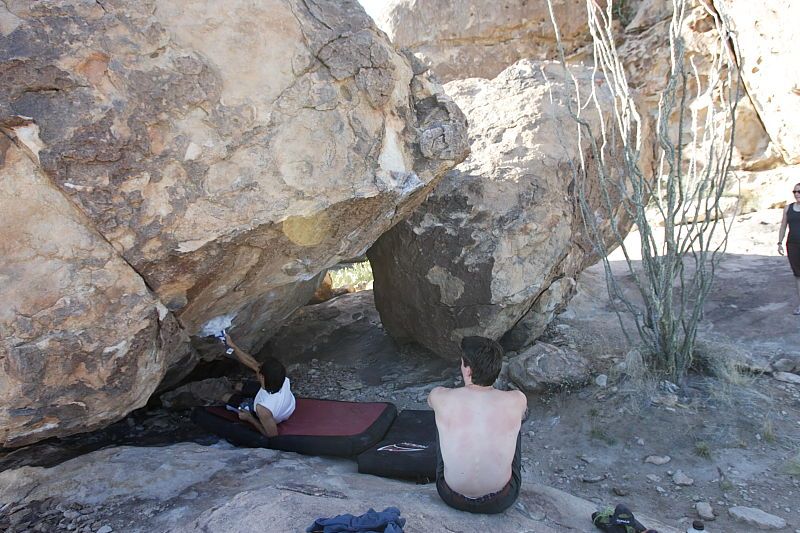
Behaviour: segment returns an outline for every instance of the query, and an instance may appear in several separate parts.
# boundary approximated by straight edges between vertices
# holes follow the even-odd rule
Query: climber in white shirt
[[[295,408],[295,398],[291,391],[289,379],[286,375],[286,370],[283,364],[273,356],[267,356],[265,360],[260,363],[248,353],[240,349],[232,340],[229,335],[225,333],[226,344],[232,348],[234,357],[241,363],[254,371],[261,386],[253,402],[255,416],[249,410],[239,409],[238,413],[240,420],[248,422],[258,429],[264,436],[271,437],[278,435],[277,425],[291,416]]]

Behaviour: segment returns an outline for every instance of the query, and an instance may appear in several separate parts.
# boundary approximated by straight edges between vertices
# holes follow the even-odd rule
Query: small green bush
[[[616,445],[616,439],[610,435],[608,433],[604,428],[597,426],[593,426],[590,430],[590,437],[593,439],[602,441],[611,446]]]
[[[694,450],[695,454],[701,457],[708,459],[711,457],[711,449],[709,444],[705,441],[696,441],[694,446]]]
[[[800,452],[796,456],[788,461],[786,470],[789,475],[800,477]]]

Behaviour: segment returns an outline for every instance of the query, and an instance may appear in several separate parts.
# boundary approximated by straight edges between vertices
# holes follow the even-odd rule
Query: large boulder
[[[791,44],[776,46],[771,43],[795,43],[793,30],[775,19],[789,20],[796,7],[788,8],[764,4],[759,7],[759,16],[751,18],[747,3],[722,0],[712,3],[690,0],[680,33],[684,40],[687,60],[698,69],[698,77],[690,68],[684,117],[689,121],[695,112],[701,125],[707,110],[719,104],[719,92],[705,93],[709,81],[705,71],[717,53],[729,51],[718,30],[730,29],[734,31],[747,92],[741,91],[738,102],[732,164],[738,169],[756,172],[782,165],[781,151],[788,162],[796,162],[790,153],[798,136],[793,133],[792,111],[799,105],[793,84],[795,76],[781,74],[796,68]],[[508,1],[498,5],[481,0],[436,1],[392,0],[386,3],[375,19],[399,46],[406,47],[429,64],[443,81],[476,77],[493,78],[506,67],[521,59],[556,59],[560,58],[546,2]],[[630,86],[634,89],[642,116],[655,125],[661,94],[666,84],[670,65],[669,28],[672,11],[672,0],[634,0],[614,3],[612,31]],[[593,63],[590,31],[587,24],[586,2],[563,0],[553,2],[553,15],[559,27],[568,63]],[[691,128],[683,127],[684,154],[705,159],[709,145],[700,145],[698,151],[687,150]],[[735,209],[737,200],[747,200],[731,187],[725,194],[726,212]],[[677,139],[679,112],[672,112],[668,121],[670,132]]]
[[[720,38],[717,21],[722,18],[719,27],[735,36],[736,50],[747,92],[742,91],[737,114],[734,164],[750,171],[779,165],[781,153],[788,163],[797,163],[800,143],[792,118],[800,105],[796,96],[797,61],[793,61],[797,30],[785,24],[800,7],[762,3],[755,15],[747,3],[723,0],[711,3],[690,0],[681,33],[685,41],[687,57],[699,70],[701,86],[708,82],[703,70],[719,49]],[[559,55],[547,2],[508,1],[499,6],[484,0],[435,1],[389,0],[376,17],[377,23],[398,46],[408,48],[429,65],[443,81],[476,77],[492,78],[509,65],[521,59],[558,59]],[[644,110],[655,116],[669,66],[669,26],[672,10],[671,0],[636,0],[616,3],[611,11],[615,21],[612,29],[630,84],[639,92]],[[569,62],[592,62],[591,36],[588,28],[585,2],[578,0],[553,1],[554,14]],[[700,112],[718,99],[718,95],[696,94],[694,75],[690,72],[688,107]],[[675,126],[677,113],[669,120]]]
[[[377,23],[390,37],[395,44],[411,51],[427,63],[443,82],[473,77],[494,78],[507,67],[521,59],[558,59],[556,37],[546,2],[517,0],[498,3],[491,0],[429,0],[422,2],[415,0],[389,0],[376,18]],[[585,13],[585,0],[555,0],[553,4],[555,16],[559,23],[562,41],[568,54],[591,40]]]
[[[722,34],[725,30],[714,7],[708,3],[692,0],[688,5],[679,33],[683,41],[687,77],[685,106],[682,115],[678,101],[668,118],[667,123],[672,140],[678,140],[679,118],[684,118],[683,133],[684,153],[698,158],[701,162],[707,158],[708,145],[701,143],[696,150],[690,150],[693,130],[692,113],[697,116],[697,126],[693,131],[702,132],[706,113],[712,110],[722,112],[720,96],[728,87],[709,87],[715,82],[710,75],[719,55],[731,53]],[[633,19],[621,34],[618,52],[625,69],[628,83],[633,90],[641,113],[654,122],[659,114],[659,104],[667,84],[671,66],[670,47],[670,30],[673,8],[671,0],[644,0]],[[762,123],[762,118],[747,93],[740,89],[737,104],[733,159],[734,166],[747,170],[760,170],[773,167],[780,162],[780,157]],[[720,73],[723,78],[729,73],[723,62]]]
[[[744,87],[738,79],[738,73],[729,70],[738,61],[740,67],[745,64],[741,58],[734,57],[731,43],[737,43],[740,54],[753,56],[754,50],[762,50],[771,37],[765,36],[760,42],[751,34],[744,38],[737,32],[729,34],[730,25],[722,10],[724,2],[709,3],[690,0],[678,32],[684,45],[686,78],[685,99],[682,112],[678,100],[666,120],[666,130],[674,143],[678,140],[680,129],[679,120],[683,118],[681,139],[685,161],[694,160],[701,169],[710,156],[712,144],[718,143],[719,133],[712,139],[704,129],[710,124],[715,128],[726,120],[726,136],[730,131],[730,112],[725,107],[735,101],[736,106],[731,168],[720,202],[721,213],[726,216],[755,210],[775,204],[786,194],[776,194],[773,185],[781,175],[792,174],[792,167],[784,166],[778,136],[765,129],[767,122],[758,103],[760,98],[776,102],[765,106],[770,109],[791,104],[788,88],[780,97],[770,88],[757,93],[747,84],[748,72],[741,71]],[[669,34],[673,8],[671,0],[644,0],[621,36],[618,51],[642,116],[653,123],[657,121],[671,66]],[[716,69],[722,81],[730,74],[731,82],[716,83],[713,73]],[[789,128],[783,127],[782,133],[790,140]],[[706,121],[711,112],[717,115],[711,123]],[[707,214],[701,212],[695,219],[702,220]],[[738,88],[738,97],[734,96],[733,88]],[[785,191],[787,181],[781,185]],[[749,75],[763,76],[757,72]]]
[[[742,78],[759,117],[770,137],[780,150],[786,162],[792,164],[800,163],[800,127],[797,123],[797,118],[800,114],[800,63],[797,59],[800,54],[800,29],[795,21],[800,20],[800,5],[796,2],[767,2],[745,3],[732,0],[714,0],[714,5],[721,16],[727,30],[735,36],[736,52]]]
[[[166,367],[181,360],[188,350],[172,315],[153,297],[142,279],[41,171],[32,154],[0,136],[0,218],[3,230],[0,234],[0,282],[4,301],[0,305],[0,445],[9,446],[21,445],[53,435],[64,435],[99,427],[144,404],[163,377]]]
[[[60,0],[33,2],[11,0],[0,4],[0,123],[3,218],[0,269],[5,291],[0,314],[0,445],[12,445],[73,432],[116,419],[143,403],[165,376],[175,382],[197,362],[185,336],[198,334],[209,320],[224,314],[232,318],[235,336],[245,348],[257,349],[296,308],[309,300],[321,272],[344,259],[360,255],[382,233],[417,207],[442,174],[467,155],[466,128],[461,111],[422,72],[394,49],[355,0],[320,3],[234,0],[221,4],[208,0]]]
[[[458,358],[460,338],[474,334],[498,339],[529,312],[550,314],[562,305],[551,297],[568,298],[572,295],[572,278],[598,258],[587,236],[576,197],[579,190],[583,190],[602,236],[614,230],[624,234],[628,227],[625,217],[617,213],[618,228],[611,227],[609,214],[602,206],[596,162],[590,155],[582,175],[579,153],[590,154],[592,139],[584,132],[579,141],[578,128],[569,108],[576,109],[573,83],[564,81],[565,71],[559,64],[521,60],[493,80],[473,79],[450,82],[444,87],[468,116],[472,154],[444,179],[418,211],[383,235],[368,252],[375,278],[375,302],[388,333],[401,341],[414,340],[445,357]],[[612,106],[604,81],[589,68],[575,67],[570,70],[580,91],[585,94],[593,87],[606,122]],[[604,155],[609,179],[616,179],[620,173],[619,140],[609,136]],[[581,116],[598,134],[600,116],[589,108]],[[535,339],[544,329],[546,321],[529,320],[528,336]],[[612,206],[623,211],[612,195]],[[543,306],[536,304],[544,296]],[[551,293],[547,291],[558,280]]]
[[[566,309],[568,303],[576,292],[576,280],[571,277],[562,277],[554,281],[538,296],[528,312],[501,338],[502,347],[507,351],[518,351],[532,344],[545,330],[555,317]]]

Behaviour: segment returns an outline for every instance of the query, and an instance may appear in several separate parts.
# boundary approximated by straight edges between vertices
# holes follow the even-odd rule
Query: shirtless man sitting
[[[452,389],[436,386],[428,396],[428,403],[435,413],[439,447],[437,473],[437,491],[444,502],[455,509],[476,513],[493,514],[503,512],[517,500],[521,483],[520,427],[527,407],[527,398],[520,391],[503,391],[492,388],[502,366],[503,349],[494,341],[480,337],[467,337],[462,340],[461,372],[464,380],[464,387]]]

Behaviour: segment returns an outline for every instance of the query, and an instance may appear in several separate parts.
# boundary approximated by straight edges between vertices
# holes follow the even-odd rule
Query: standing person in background
[[[779,232],[778,251],[780,255],[784,255],[784,237],[787,224],[789,228],[788,238],[785,245],[785,248],[794,277],[799,301],[800,299],[800,183],[794,185],[793,190],[793,194],[795,201],[786,206],[784,210]],[[793,315],[800,315],[800,304],[793,311]]]

